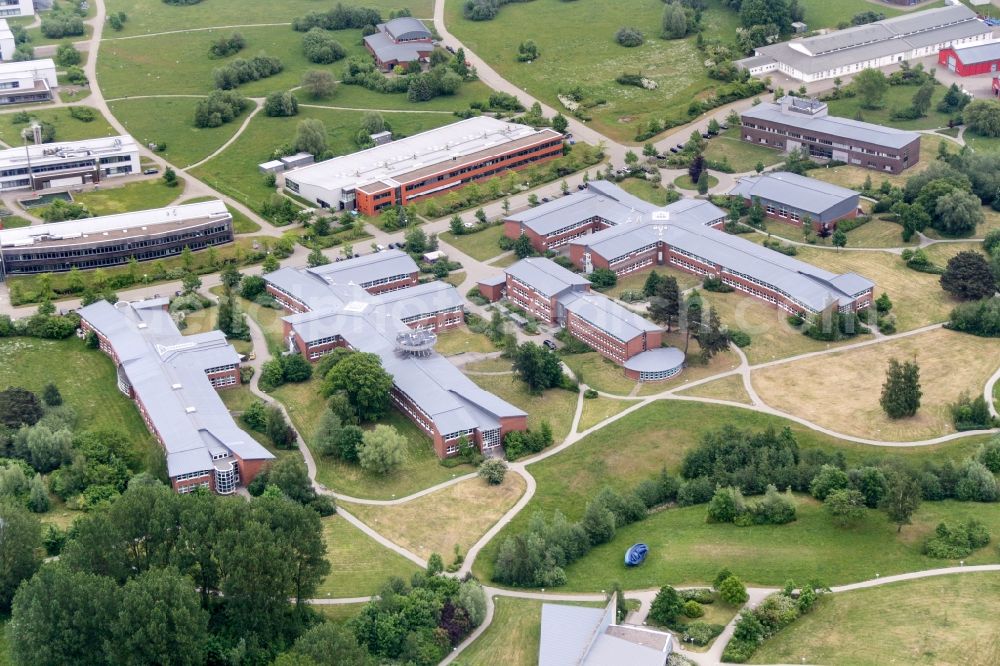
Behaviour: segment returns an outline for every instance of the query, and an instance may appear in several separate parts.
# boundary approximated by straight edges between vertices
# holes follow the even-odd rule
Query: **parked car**
[[[668,150],[670,150],[670,152],[675,154],[680,152],[680,150],[676,147],[672,147]]]
[[[705,139],[710,139],[712,135],[711,134],[707,132],[703,132],[701,136]]]
[[[548,197],[544,197],[540,200],[544,203],[548,203],[550,200],[550,198]]]
[[[159,170],[156,168],[148,168],[150,169],[145,169],[143,172],[144,175],[155,175],[159,173]]]
[[[376,252],[380,252],[385,250],[386,249],[385,246],[381,245],[382,244],[377,244],[376,247]]]
[[[728,124],[724,123],[723,123],[721,124],[720,125],[720,130],[725,131],[729,129]]]
[[[678,143],[676,146],[678,150],[678,151],[682,151],[684,149],[685,145],[682,143]]]
[[[577,185],[577,189],[583,191],[581,190],[585,190],[587,188],[587,184],[585,183],[581,183]]]
[[[550,339],[547,339],[543,341],[543,345],[547,348],[554,351],[557,349],[557,345],[554,341]]]
[[[448,52],[454,54],[456,53],[456,50],[451,46],[449,45],[445,46],[445,47]]]

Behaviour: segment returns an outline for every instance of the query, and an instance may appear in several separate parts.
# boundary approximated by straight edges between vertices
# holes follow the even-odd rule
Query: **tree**
[[[709,175],[707,170],[703,170],[699,176],[697,183],[697,190],[700,195],[707,195],[709,188]]]
[[[744,28],[773,24],[780,32],[785,33],[789,32],[791,28],[792,14],[787,0],[744,0],[739,3],[740,20]]]
[[[320,247],[317,246],[312,249],[307,257],[307,267],[315,267],[325,265],[330,263],[330,259],[324,255]]]
[[[50,407],[55,407],[61,405],[63,401],[61,394],[57,386],[53,383],[49,382],[44,386],[42,394],[42,399],[45,404]]]
[[[838,250],[846,246],[848,239],[846,233],[840,229],[836,229],[833,235],[832,240],[834,246],[838,248]]]
[[[503,483],[507,470],[507,465],[504,460],[497,458],[490,458],[481,463],[478,471],[478,475],[491,485],[498,485]]]
[[[513,250],[518,259],[522,259],[533,256],[536,254],[530,238],[526,235],[521,235],[513,242]]]
[[[28,390],[18,387],[12,387],[0,392],[0,423],[12,429],[16,429],[23,425],[33,426],[42,416],[43,412],[36,395]]]
[[[530,391],[537,394],[547,389],[557,387],[562,383],[563,377],[561,364],[556,354],[547,348],[538,345],[532,342],[525,342],[519,346],[514,354],[513,370],[518,377],[527,384]]]
[[[324,70],[309,70],[304,73],[301,85],[303,90],[313,99],[322,99],[331,97],[336,90],[336,80],[331,72]]]
[[[930,108],[935,86],[933,79],[927,79],[918,89],[914,94],[912,98],[911,105],[914,112],[918,117],[922,117],[926,116],[927,112]]]
[[[692,159],[688,169],[688,174],[692,183],[698,183],[699,180],[705,168],[705,161],[703,156],[699,151]]]
[[[664,9],[661,21],[661,38],[666,39],[680,39],[687,35],[688,25],[687,15],[683,7],[678,3],[667,3]]]
[[[343,391],[360,419],[364,421],[378,421],[389,407],[389,393],[393,384],[392,377],[385,371],[377,354],[359,352],[350,354],[337,363],[326,375],[323,390],[328,397],[337,391]]]
[[[122,664],[164,664],[196,666],[205,662],[208,639],[208,613],[201,608],[199,596],[191,579],[182,575],[175,569],[151,569],[128,581],[122,590],[120,604],[117,616],[110,628],[109,652],[115,661]]]
[[[428,576],[435,576],[441,574],[444,570],[443,560],[442,560],[441,555],[435,552],[430,555],[427,562],[426,572]]]
[[[831,516],[835,524],[841,527],[846,527],[860,519],[864,514],[865,505],[863,495],[857,490],[843,488],[831,492],[824,501],[824,508]]]
[[[863,70],[855,76],[852,85],[864,108],[873,109],[881,107],[889,87],[888,80],[880,69],[869,68]]]
[[[407,440],[395,430],[393,426],[379,424],[372,430],[364,432],[363,443],[358,453],[359,460],[361,467],[367,471],[380,475],[386,475],[395,470],[402,461],[402,452]]]
[[[194,272],[187,272],[182,279],[182,289],[185,294],[190,294],[201,288],[202,283],[199,277]]]
[[[296,439],[296,435],[287,421],[281,408],[274,404],[267,406],[266,413],[266,433],[276,448],[289,449],[294,447]]]
[[[390,129],[382,114],[376,111],[369,111],[364,114],[361,123],[360,130],[367,135],[376,134]]]
[[[44,483],[40,474],[35,474],[29,483],[29,494],[27,502],[27,508],[33,513],[39,514],[48,512],[51,506],[48,494]]]
[[[61,563],[43,567],[36,575],[21,586],[14,598],[11,620],[8,629],[11,639],[10,650],[14,663],[19,665],[42,664],[53,666],[72,666],[78,664],[106,664],[105,642],[109,628],[114,622],[119,599],[117,587],[112,579],[86,572],[72,571]]]
[[[23,509],[10,504],[0,504],[0,611],[9,612],[17,589],[22,582],[32,577],[40,565],[41,527],[38,519]]]
[[[313,444],[318,452],[323,456],[334,457],[339,455],[338,444],[342,430],[342,423],[340,418],[332,409],[326,408],[321,416],[315,432],[313,436]]]
[[[897,524],[897,532],[901,531],[902,526],[910,524],[912,515],[920,505],[922,494],[920,483],[908,473],[896,470],[887,476],[887,491],[881,507],[885,512],[890,522]]]
[[[307,32],[303,38],[302,43],[303,51],[308,61],[319,64],[329,64],[346,57],[346,51],[331,33],[318,27],[314,27]]]
[[[404,237],[406,245],[407,251],[417,254],[421,254],[425,252],[427,248],[427,235],[420,227],[414,227],[406,231]]]
[[[664,278],[656,271],[654,270],[648,274],[644,284],[642,292],[647,298],[656,295],[660,284]]]
[[[992,99],[978,99],[970,102],[963,108],[962,117],[969,130],[977,134],[990,137],[1000,137],[1000,102]]]
[[[318,157],[327,151],[327,131],[323,122],[317,119],[307,118],[298,123],[294,140],[294,146],[295,150],[309,153]]]
[[[985,220],[980,199],[973,193],[954,190],[937,198],[933,215],[932,227],[944,234],[952,236],[960,236],[971,235],[979,224]]]
[[[597,545],[611,541],[615,532],[615,518],[613,513],[600,502],[596,501],[587,502],[583,518],[580,523],[591,545]]]
[[[268,483],[278,487],[286,497],[300,504],[307,504],[313,500],[316,495],[303,460],[296,456],[284,456],[278,458],[271,466],[267,479]]]
[[[766,218],[766,212],[759,200],[760,199],[755,197],[752,202],[751,206],[748,213],[748,221],[750,225],[756,228],[762,228]]]
[[[298,102],[293,92],[287,91],[276,91],[269,94],[266,99],[264,105],[264,115],[271,117],[289,117],[298,114]]]
[[[834,465],[828,464],[824,464],[809,484],[809,490],[813,497],[822,501],[831,493],[837,490],[847,489],[850,484],[849,478],[845,472]]]
[[[75,65],[79,65],[81,61],[81,56],[74,46],[71,42],[64,42],[58,46],[55,58],[56,63],[63,68]]]
[[[620,45],[626,47],[636,47],[642,45],[644,41],[643,33],[637,28],[630,26],[621,26],[615,35],[615,41]]]
[[[743,583],[735,576],[728,576],[719,586],[719,593],[720,597],[724,602],[733,606],[741,606],[750,598]]]
[[[317,624],[298,637],[291,649],[290,654],[309,659],[317,666],[369,666],[373,661],[365,648],[358,644],[355,634],[346,626],[327,621]],[[297,662],[297,666],[312,666],[303,663]]]
[[[674,623],[683,611],[684,602],[674,588],[670,586],[664,586],[659,590],[650,607],[649,616],[656,624],[668,626]]]
[[[617,282],[617,277],[613,270],[605,268],[595,268],[588,277],[594,289],[601,290],[613,287]]]
[[[912,417],[919,409],[922,393],[919,380],[919,368],[915,360],[901,363],[896,358],[890,358],[885,381],[882,388],[880,404],[888,416],[893,419]]]
[[[977,300],[993,295],[996,290],[996,280],[988,262],[981,253],[973,251],[964,251],[957,254],[948,261],[945,271],[941,276],[940,281],[941,287],[954,297],[965,300]]]
[[[663,277],[658,283],[655,294],[650,299],[650,304],[648,308],[648,313],[653,321],[666,327],[668,331],[676,321],[680,313],[681,293],[675,277],[667,275]]]

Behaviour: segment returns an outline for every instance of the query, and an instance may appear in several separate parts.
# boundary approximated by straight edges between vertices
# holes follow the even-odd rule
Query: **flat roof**
[[[411,62],[419,59],[421,52],[431,51],[433,47],[430,43],[422,41],[413,41],[397,42],[386,32],[380,31],[364,37],[364,41],[373,51],[378,59],[383,62],[397,61],[402,62]]]
[[[758,197],[762,199],[783,203],[800,210],[819,215],[833,207],[846,201],[859,198],[859,194],[852,190],[818,180],[788,172],[768,172],[755,176],[747,176],[739,179],[729,194],[751,199]]]
[[[550,129],[536,130],[528,126],[480,116],[453,123],[361,151],[287,171],[285,177],[297,183],[332,190],[357,187],[380,180],[391,184],[426,166],[460,160],[467,155],[485,150],[503,153],[507,144],[520,139],[558,134]]]
[[[4,78],[13,75],[34,73],[41,69],[50,69],[55,70],[55,64],[51,57],[27,61],[20,61],[0,62],[0,78]]]
[[[780,103],[770,102],[763,102],[742,112],[740,117],[782,124],[803,130],[897,149],[905,147],[920,137],[919,133],[897,129],[841,117],[825,115],[810,115],[790,110],[784,111]]]
[[[128,135],[98,137],[77,141],[59,141],[50,143],[34,144],[0,150],[0,168],[27,167],[30,161],[31,166],[50,165],[81,158],[92,158],[121,153],[138,152],[138,147],[134,139]]]
[[[990,43],[958,48],[953,49],[961,62],[964,64],[970,64],[1000,60],[1000,41],[996,41]]]
[[[685,356],[682,350],[672,347],[663,347],[645,351],[632,357],[625,361],[624,367],[629,370],[640,372],[665,372],[682,367],[685,361]]]
[[[28,247],[41,243],[75,244],[101,241],[113,235],[119,238],[124,238],[150,234],[148,227],[166,225],[184,226],[209,220],[232,217],[226,206],[220,199],[203,202],[104,216],[0,230],[0,247],[6,248],[23,246]]]

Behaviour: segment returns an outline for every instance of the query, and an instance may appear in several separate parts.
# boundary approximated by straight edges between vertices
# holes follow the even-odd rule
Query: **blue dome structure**
[[[631,546],[626,552],[624,560],[626,566],[631,567],[640,565],[646,557],[648,553],[648,548],[646,544],[642,543],[638,543]]]

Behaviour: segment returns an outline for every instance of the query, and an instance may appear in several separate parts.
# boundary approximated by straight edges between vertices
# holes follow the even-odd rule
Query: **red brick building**
[[[742,198],[747,209],[757,201],[765,212],[766,217],[801,228],[806,219],[810,220],[815,231],[832,231],[840,220],[856,218],[859,213],[860,194],[852,190],[789,172],[768,172],[755,176],[749,176],[739,179],[729,194]]]
[[[410,17],[401,17],[376,26],[377,32],[364,38],[363,43],[381,70],[390,71],[397,65],[406,65],[413,62],[426,63],[435,47],[432,34],[420,20]]]
[[[240,485],[248,484],[274,456],[237,426],[215,390],[237,385],[240,380],[240,357],[219,331],[187,336],[181,335],[167,310],[167,298],[113,305],[101,300],[80,310],[82,332],[97,336],[100,349],[110,356],[116,367],[119,390],[134,401],[145,424],[166,452],[167,470],[173,487],[180,493],[204,487],[220,494],[233,494]]]

